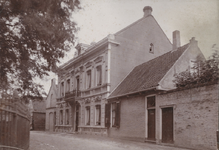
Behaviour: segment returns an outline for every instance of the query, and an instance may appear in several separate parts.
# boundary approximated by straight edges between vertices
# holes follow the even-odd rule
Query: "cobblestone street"
[[[35,131],[31,131],[30,136],[30,150],[187,150],[185,149],[177,148],[165,146],[162,146],[153,144],[130,141],[105,137],[92,135],[76,134],[57,133],[43,132]]]

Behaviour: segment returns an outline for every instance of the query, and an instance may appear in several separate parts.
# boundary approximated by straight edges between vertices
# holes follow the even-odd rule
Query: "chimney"
[[[180,32],[177,30],[176,29],[173,33],[173,50],[179,47],[180,47],[181,43],[180,45]]]
[[[143,9],[144,15],[144,17],[146,17],[150,15],[151,15],[152,9],[153,8],[149,6],[145,6]]]

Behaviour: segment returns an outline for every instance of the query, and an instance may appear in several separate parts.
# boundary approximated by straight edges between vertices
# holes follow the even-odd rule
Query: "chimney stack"
[[[145,6],[143,9],[144,15],[144,17],[146,17],[150,15],[151,15],[152,9],[153,8],[149,6]]]
[[[56,82],[56,78],[52,78],[54,79],[51,79],[51,85],[55,84],[54,85],[57,83]]]
[[[177,30],[176,29],[173,33],[173,50],[181,46],[180,41],[180,32]]]

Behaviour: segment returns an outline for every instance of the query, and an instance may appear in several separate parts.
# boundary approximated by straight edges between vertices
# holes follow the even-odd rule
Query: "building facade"
[[[46,99],[46,123],[45,127],[46,131],[53,131],[55,130],[56,118],[56,109],[57,93],[58,91],[56,83],[56,79],[55,78],[51,80],[51,85],[48,95]]]
[[[107,112],[105,110],[107,99],[110,94],[131,70],[136,66],[159,56],[167,52],[172,49],[172,45],[154,18],[151,14],[152,8],[147,5],[144,9],[144,17],[118,32],[110,35],[98,42],[90,45],[79,43],[76,47],[77,51],[77,55],[66,63],[59,67],[57,100],[56,107],[56,120],[55,131],[66,132],[75,132],[107,135],[107,129],[106,127],[109,121],[106,117]]]
[[[108,102],[106,109],[107,114],[106,118],[109,118],[108,129],[108,135],[111,137],[116,137],[155,143],[163,145],[182,147],[203,150],[207,149],[212,150],[217,148],[216,132],[218,127],[218,83],[211,84],[193,88],[180,90],[175,88],[174,78],[174,74],[188,70],[192,71],[193,62],[197,60],[206,60],[199,49],[195,38],[192,38],[188,44],[180,47],[174,45],[172,50],[156,58],[135,67],[111,93],[107,100]]]

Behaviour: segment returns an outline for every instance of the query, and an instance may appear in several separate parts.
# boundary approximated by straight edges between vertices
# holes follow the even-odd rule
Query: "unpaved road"
[[[36,131],[31,131],[30,136],[30,150],[187,150],[185,149],[171,147],[163,146],[158,145],[140,142],[136,142],[124,140],[116,139],[105,137],[94,135],[73,134],[59,133],[42,132]]]

